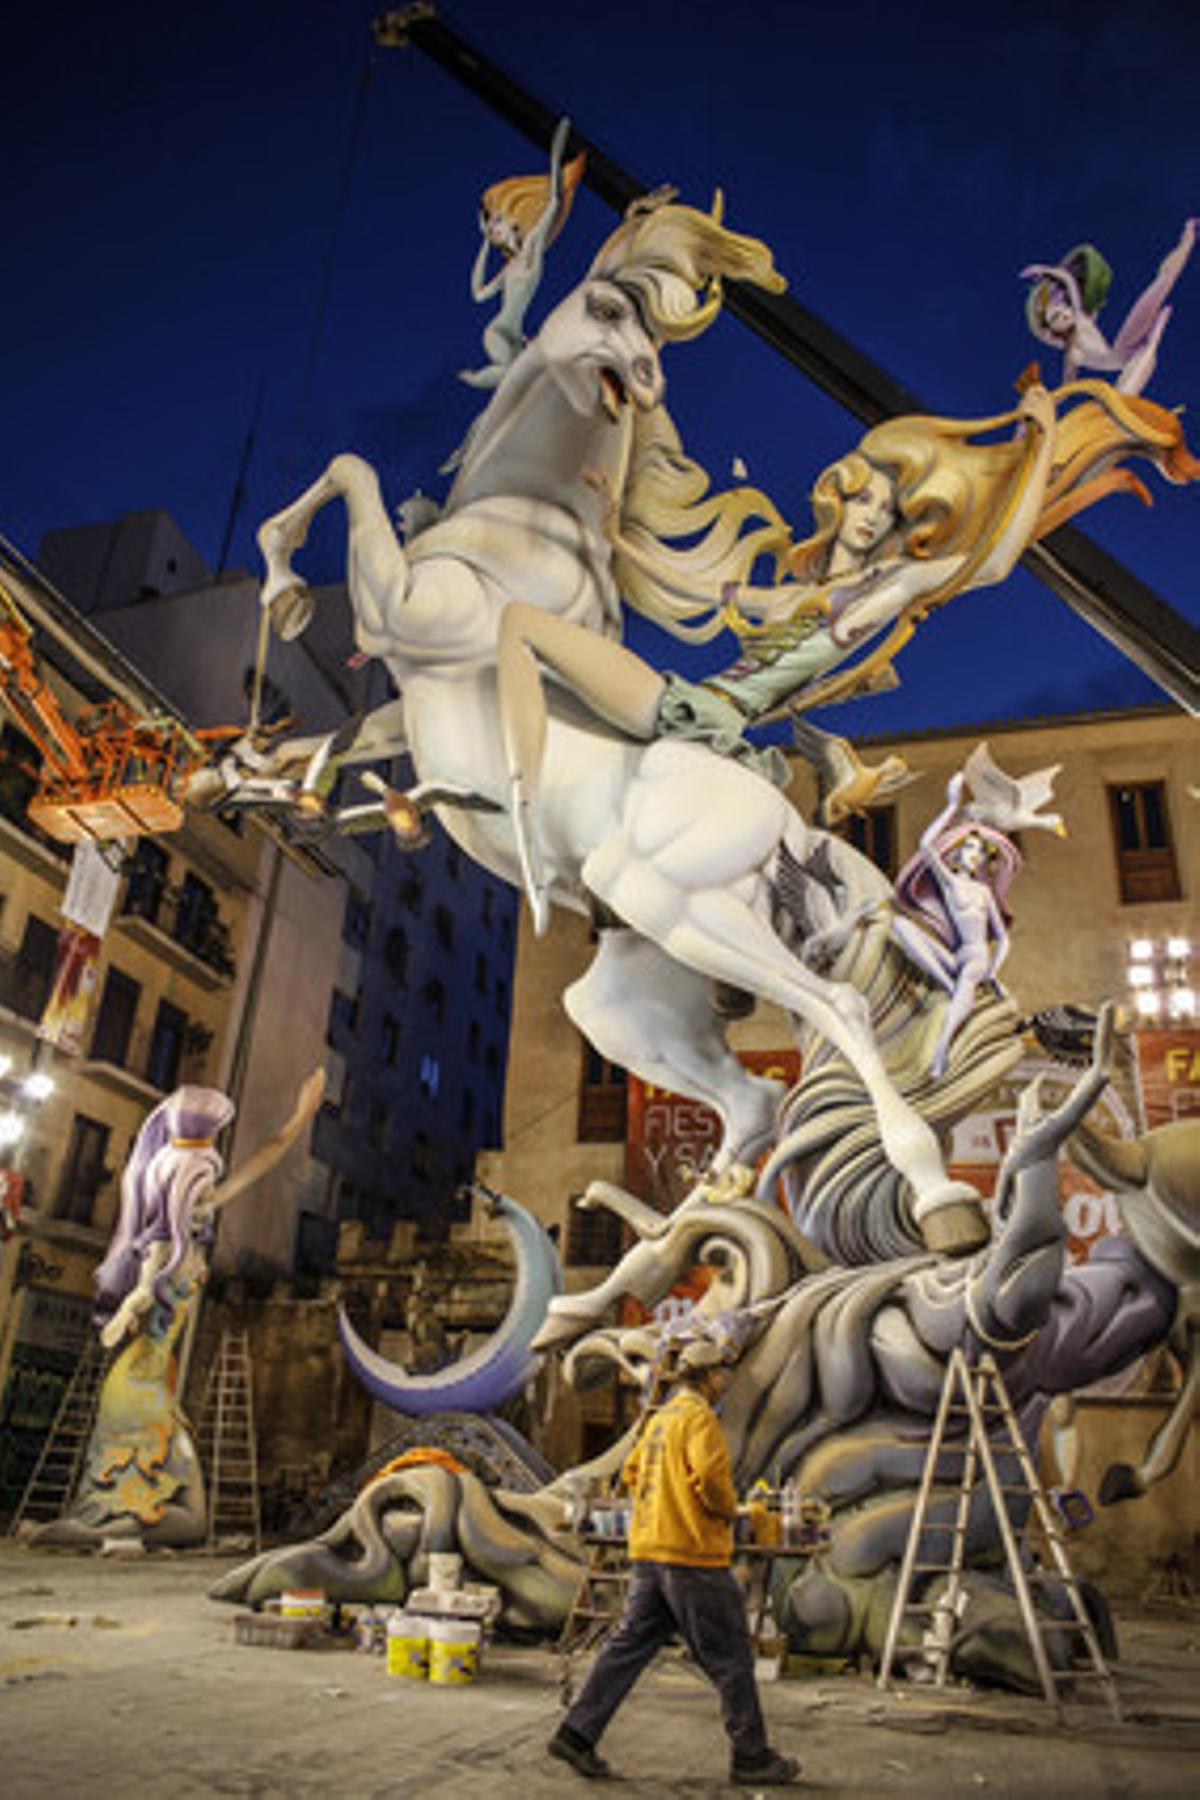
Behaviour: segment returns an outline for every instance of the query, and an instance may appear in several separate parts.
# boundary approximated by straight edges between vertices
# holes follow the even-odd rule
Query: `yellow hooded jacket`
[[[703,1397],[689,1387],[680,1387],[650,1419],[624,1465],[621,1478],[635,1499],[628,1542],[630,1559],[698,1566],[729,1566],[732,1554],[732,1527],[737,1505],[729,1451],[716,1415]]]

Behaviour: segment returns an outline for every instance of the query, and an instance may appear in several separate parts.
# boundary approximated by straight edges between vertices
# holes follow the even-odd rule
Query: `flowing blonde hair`
[[[918,558],[970,553],[985,531],[994,537],[997,523],[1007,517],[1026,461],[1026,442],[1018,435],[988,445],[972,441],[988,432],[1016,426],[1022,414],[1012,411],[989,419],[957,420],[923,415],[899,416],[871,429],[852,452],[822,471],[811,493],[816,530],[792,548],[785,563],[790,576],[823,580],[830,552],[841,527],[845,500],[862,489],[875,469],[894,481],[899,534],[904,554]],[[1105,381],[1076,381],[1054,391],[1056,418],[1052,468],[1032,542],[1110,493],[1124,490],[1152,504],[1146,485],[1121,463],[1133,455],[1151,460],[1166,479],[1181,483],[1200,475],[1200,466],[1187,448],[1178,416],[1152,402],[1118,391]]]
[[[514,223],[525,239],[540,219],[550,199],[552,188],[551,177],[543,172],[535,175],[510,177],[493,184],[484,191],[480,208],[485,217],[504,217]],[[586,162],[586,153],[582,151],[562,168],[560,198],[557,212],[546,241],[548,246],[565,226]]]

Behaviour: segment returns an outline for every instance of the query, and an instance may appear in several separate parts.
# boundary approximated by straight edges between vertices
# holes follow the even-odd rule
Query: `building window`
[[[381,1024],[380,1035],[380,1055],[383,1062],[390,1066],[394,1066],[398,1058],[400,1043],[400,1028],[398,1020],[389,1013],[385,1013]]]
[[[407,936],[401,927],[393,927],[387,932],[384,950],[384,964],[391,979],[401,985],[406,984],[408,979],[410,951]]]
[[[420,913],[423,896],[423,882],[420,872],[414,867],[410,867],[398,889],[398,897],[401,904],[415,916]]]
[[[38,787],[37,770],[41,758],[30,738],[6,721],[0,728],[0,814],[24,830],[30,829],[26,808]]]
[[[445,1004],[445,989],[440,980],[434,978],[427,982],[423,991],[423,996],[426,1006],[436,1022],[440,1023],[444,1020]]]
[[[438,1059],[427,1054],[421,1060],[419,1075],[419,1085],[428,1098],[436,1101],[440,1084],[440,1065]]]
[[[487,968],[486,959],[483,953],[476,953],[474,969],[474,987],[476,992],[481,995],[485,995],[487,991]]]
[[[411,1173],[419,1180],[428,1181],[431,1173],[429,1140],[425,1133],[419,1131],[414,1134],[410,1162]]]
[[[448,908],[439,904],[434,910],[434,927],[439,945],[445,952],[452,952],[454,944],[454,928],[452,916]]]
[[[462,853],[457,845],[449,841],[447,843],[446,864],[447,870],[451,878],[456,881],[461,879],[463,867]]]
[[[1110,786],[1108,790],[1115,847],[1120,898],[1125,904],[1178,900],[1182,895],[1170,830],[1165,783],[1158,781]]]
[[[153,923],[157,922],[167,886],[169,863],[169,856],[161,846],[150,839],[142,838],[127,866],[128,876],[124,905],[124,911]]]
[[[26,918],[23,935],[13,963],[6,962],[0,969],[0,998],[21,1016],[33,1020],[41,1018],[52,987],[57,954],[58,931],[31,912]]]
[[[108,970],[91,1046],[91,1059],[120,1067],[125,1065],[141,990],[140,984],[113,966]]]
[[[91,1222],[97,1194],[111,1173],[105,1165],[111,1128],[100,1122],[76,1113],[73,1120],[70,1140],[54,1210],[56,1217],[83,1225]]]
[[[183,1010],[162,999],[157,1009],[147,1062],[146,1075],[151,1084],[164,1093],[176,1088],[187,1032],[187,1018]]]
[[[334,1038],[342,1034],[353,1035],[357,1028],[361,998],[361,989],[352,996],[336,988],[331,996],[327,1034],[327,1042],[334,1046]]]
[[[365,897],[353,889],[347,899],[342,928],[343,941],[352,948],[360,950],[365,947],[368,939],[370,926],[370,906]]]
[[[572,1203],[569,1211],[566,1253],[566,1261],[569,1266],[613,1267],[619,1260],[624,1248],[622,1222],[619,1216],[602,1207],[585,1210]]]
[[[384,1151],[387,1145],[388,1112],[386,1106],[376,1103],[369,1108],[367,1122],[367,1136],[370,1147],[377,1151]]]
[[[469,1022],[468,1035],[468,1055],[472,1061],[478,1061],[480,1046],[480,1028],[477,1020],[473,1019]]]
[[[897,872],[897,843],[896,810],[894,806],[871,807],[864,813],[851,814],[844,827],[844,838],[888,876],[894,878]]]
[[[481,910],[483,923],[488,926],[493,922],[495,906],[494,893],[490,886],[486,886],[482,889],[481,900]]]
[[[460,1106],[460,1130],[465,1133],[470,1131],[474,1121],[476,1102],[474,1093],[469,1089],[463,1089],[461,1093]]]
[[[502,1017],[506,1014],[508,1006],[508,989],[507,982],[501,978],[496,978],[494,990],[494,1006],[496,1013]]]
[[[579,1142],[610,1142],[623,1140],[626,1134],[627,1120],[627,1080],[625,1070],[603,1058],[590,1044],[584,1042],[577,1123],[577,1137]]]

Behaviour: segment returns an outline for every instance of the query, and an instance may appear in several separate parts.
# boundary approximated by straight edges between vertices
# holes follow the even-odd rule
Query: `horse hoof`
[[[990,1232],[986,1217],[976,1195],[969,1197],[958,1197],[930,1209],[919,1221],[919,1228],[926,1247],[934,1253],[956,1257],[968,1255],[984,1247],[989,1242]]]
[[[315,607],[311,592],[303,582],[297,582],[281,590],[265,603],[276,633],[283,641],[290,641],[300,636],[310,623]]]

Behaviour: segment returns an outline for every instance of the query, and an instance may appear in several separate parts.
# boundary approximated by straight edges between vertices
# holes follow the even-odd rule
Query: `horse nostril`
[[[642,356],[635,359],[632,366],[634,378],[641,384],[647,386],[653,386],[656,379],[656,367],[652,359]]]

